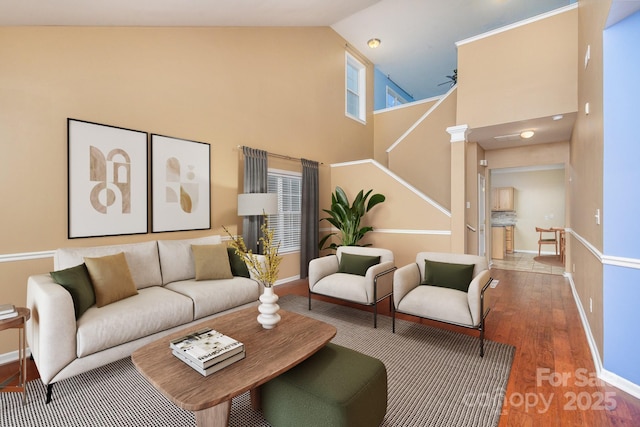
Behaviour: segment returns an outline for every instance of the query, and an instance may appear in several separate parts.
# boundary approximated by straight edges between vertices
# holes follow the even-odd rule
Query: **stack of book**
[[[220,370],[245,357],[245,351],[244,346],[241,342],[209,328],[205,328],[183,337],[170,341],[170,347],[174,355],[200,373],[205,376],[209,375]]]
[[[8,319],[11,318],[15,317],[19,314],[18,313],[14,305],[10,304],[0,304],[0,320]]]

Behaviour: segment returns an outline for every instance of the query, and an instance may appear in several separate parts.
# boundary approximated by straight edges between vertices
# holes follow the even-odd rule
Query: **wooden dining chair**
[[[539,248],[538,256],[542,255],[541,254],[541,246],[544,244],[550,244],[554,245],[555,249],[555,254],[558,255],[558,247],[557,230],[551,229],[547,229],[536,227],[536,231],[539,232],[539,238],[538,242]],[[552,233],[553,237],[548,236]]]

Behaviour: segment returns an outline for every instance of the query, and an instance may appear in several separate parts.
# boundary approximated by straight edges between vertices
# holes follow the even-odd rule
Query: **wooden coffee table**
[[[281,320],[274,329],[263,329],[256,319],[258,312],[256,307],[251,307],[200,323],[151,343],[132,353],[132,361],[139,372],[166,397],[179,407],[194,412],[198,426],[227,426],[232,398],[250,390],[253,408],[259,408],[259,386],[303,361],[320,349],[336,335],[336,327],[296,313],[280,310]],[[169,341],[204,327],[209,327],[244,343],[246,354],[245,358],[209,376],[203,376],[173,355],[169,346]]]

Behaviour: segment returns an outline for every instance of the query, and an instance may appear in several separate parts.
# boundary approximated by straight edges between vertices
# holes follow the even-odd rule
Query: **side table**
[[[26,343],[25,326],[30,317],[30,308],[17,307],[18,315],[12,318],[0,320],[0,331],[15,328],[19,329],[19,346],[18,353],[19,371],[0,382],[0,392],[23,392],[23,405],[26,401],[27,363],[26,354]],[[18,377],[18,385],[9,385],[16,376]]]

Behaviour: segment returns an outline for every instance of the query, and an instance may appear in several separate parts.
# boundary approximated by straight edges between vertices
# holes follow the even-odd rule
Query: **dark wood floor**
[[[596,379],[594,366],[587,341],[571,291],[569,283],[564,277],[556,275],[492,269],[492,277],[499,280],[498,286],[490,291],[489,297],[492,310],[487,319],[486,328],[486,338],[516,346],[516,352],[506,392],[503,397],[498,390],[495,395],[487,398],[505,399],[499,427],[510,426],[640,426],[640,401],[613,387]],[[307,295],[307,283],[305,279],[276,287],[279,295],[293,294]],[[17,369],[17,364],[0,365],[0,378],[5,378],[11,370]],[[445,327],[441,324],[406,316],[402,318],[440,327]],[[39,377],[34,364],[29,362],[29,380]],[[379,305],[379,313],[389,315],[389,305],[386,300]],[[473,335],[477,332],[461,328],[447,327],[458,332]],[[319,297],[335,303],[342,302]]]

